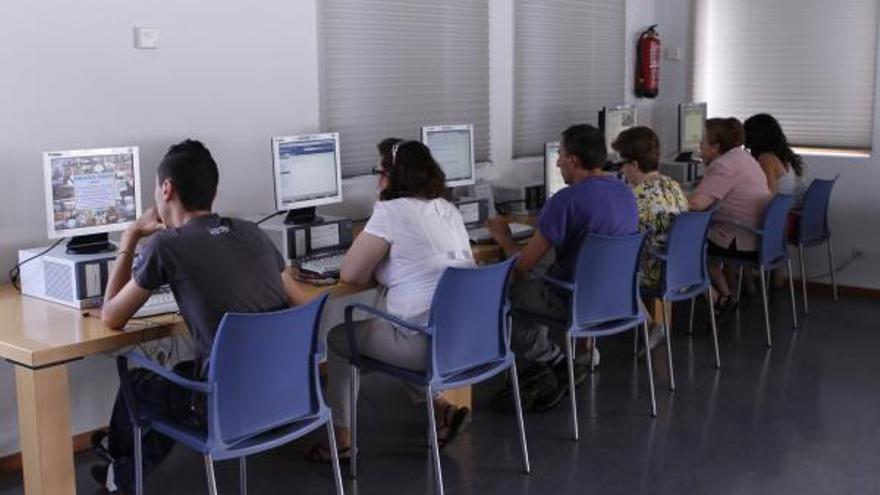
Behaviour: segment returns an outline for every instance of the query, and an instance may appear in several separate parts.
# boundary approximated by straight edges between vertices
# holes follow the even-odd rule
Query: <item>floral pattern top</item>
[[[633,188],[637,198],[640,232],[650,229],[652,233],[647,241],[648,245],[644,251],[641,268],[641,285],[648,287],[655,286],[661,281],[663,267],[662,263],[650,254],[649,246],[657,250],[662,250],[665,245],[668,231],[677,215],[688,210],[688,203],[680,184],[670,177],[658,174],[646,177],[644,181]]]

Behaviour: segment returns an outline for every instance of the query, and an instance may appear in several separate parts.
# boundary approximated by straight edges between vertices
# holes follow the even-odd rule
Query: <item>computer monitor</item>
[[[116,248],[108,241],[108,233],[123,230],[141,214],[139,152],[138,147],[121,147],[47,152],[43,153],[45,194],[49,239],[72,238],[67,245],[67,252],[73,254],[84,254],[111,251]]]
[[[679,148],[680,158],[690,160],[694,155],[698,155],[700,151],[700,143],[702,139],[707,115],[707,104],[703,102],[699,103],[683,103],[679,105]]]
[[[619,160],[617,153],[613,151],[612,144],[620,133],[636,125],[636,110],[634,106],[628,105],[623,105],[614,107],[606,107],[600,113],[599,122],[605,137],[606,148],[608,152],[608,162],[615,162]]]
[[[275,200],[277,211],[289,211],[284,223],[291,224],[299,224],[320,222],[322,218],[315,216],[315,206],[338,203],[343,201],[340,160],[339,133],[323,133],[272,138],[272,144]]]
[[[474,154],[473,127],[470,123],[462,125],[446,125],[421,127],[421,140],[431,151],[434,158],[443,170],[446,176],[446,182],[447,188],[475,184],[475,163]]]
[[[559,142],[547,142],[545,145],[544,160],[545,200],[549,200],[554,194],[567,185],[557,164],[559,153]]]

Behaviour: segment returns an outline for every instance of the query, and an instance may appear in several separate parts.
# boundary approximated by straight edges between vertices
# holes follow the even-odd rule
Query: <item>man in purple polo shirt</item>
[[[536,233],[523,247],[513,239],[504,219],[497,216],[489,220],[487,226],[496,241],[508,256],[520,253],[514,270],[523,275],[540,263],[553,247],[555,258],[548,272],[551,277],[570,282],[581,243],[588,234],[611,235],[626,235],[638,232],[638,215],[636,199],[630,188],[614,177],[601,171],[608,155],[602,131],[590,125],[583,124],[570,127],[562,133],[557,164],[567,185],[547,201],[538,218]],[[547,327],[527,322],[514,320],[510,345],[518,357],[534,366],[529,367],[532,373],[525,373],[523,400],[529,410],[547,410],[560,402],[567,392],[567,369],[560,346],[549,338]],[[511,289],[511,301],[514,307],[560,320],[569,319],[570,303],[567,297],[537,278],[522,278]],[[543,390],[530,389],[528,376],[549,367],[556,373],[555,387],[547,387],[544,380]],[[582,382],[586,375],[583,365],[579,366],[576,383]],[[594,350],[593,361],[598,364],[598,350]]]

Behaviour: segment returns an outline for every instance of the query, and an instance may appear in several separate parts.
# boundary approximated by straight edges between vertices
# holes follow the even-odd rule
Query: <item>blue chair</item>
[[[430,440],[437,490],[442,495],[444,491],[433,405],[433,392],[458,388],[481,382],[506,370],[510,371],[518,423],[524,472],[529,473],[530,469],[514,355],[509,346],[510,311],[507,296],[507,282],[515,257],[503,262],[479,268],[446,268],[439,281],[432,302],[429,320],[426,326],[415,325],[368,305],[354,304],[346,307],[345,318],[348,327],[350,348],[352,409],[351,440],[351,475],[357,477],[357,404],[356,391],[358,387],[359,370],[376,370],[425,387],[428,415]],[[423,334],[427,339],[425,370],[420,372],[396,367],[361,355],[358,349],[352,318],[355,309],[390,322],[399,327]]]
[[[515,311],[514,317],[523,318],[553,326],[562,326],[565,330],[565,344],[569,378],[569,391],[572,414],[572,429],[574,441],[578,439],[579,435],[575,394],[573,340],[585,338],[592,339],[621,333],[642,326],[645,345],[648,345],[647,315],[639,299],[639,266],[645,233],[623,236],[609,236],[587,235],[580,248],[576,264],[573,283],[567,283],[538,272],[533,272],[542,279],[572,296],[572,313],[569,321],[558,321],[524,311]],[[651,359],[646,359],[650,391],[651,415],[656,416],[656,403]]]
[[[826,243],[829,268],[833,291],[834,300],[838,301],[838,292],[837,288],[831,234],[828,222],[828,213],[833,186],[840,175],[830,180],[814,179],[804,194],[799,220],[797,238],[792,242],[798,246],[804,310],[804,315],[808,314],[807,285],[807,279],[805,271],[805,247],[814,247]]]
[[[757,259],[751,260],[739,258],[712,256],[717,259],[727,264],[740,267],[740,280],[738,294],[741,290],[742,269],[746,267],[758,269],[760,276],[762,298],[766,332],[767,346],[772,348],[772,341],[767,294],[767,273],[786,264],[791,299],[793,327],[798,328],[791,261],[788,255],[786,235],[786,225],[787,215],[793,204],[795,198],[791,195],[776,194],[766,206],[762,228],[757,229],[737,223],[723,222],[715,222],[721,224],[726,224],[755,234],[758,238],[758,246]]]
[[[690,300],[692,311],[694,302],[699,295],[703,294],[707,296],[715,355],[716,368],[721,367],[716,324],[711,302],[713,300],[711,283],[707,268],[706,240],[710,222],[715,209],[701,212],[685,212],[678,215],[669,231],[665,250],[660,252],[652,250],[652,254],[661,260],[664,264],[663,276],[658,287],[642,288],[642,297],[661,299],[663,317],[667,330],[666,346],[671,390],[675,389],[671,344],[672,329],[667,305],[673,302]]]
[[[324,402],[320,387],[318,365],[323,353],[318,340],[318,330],[326,295],[302,306],[269,313],[251,314],[227,313],[220,322],[210,357],[205,382],[187,379],[138,354],[130,353],[119,357],[117,364],[122,386],[122,392],[134,429],[136,494],[143,495],[143,474],[141,444],[142,430],[149,428],[203,454],[210,495],[217,495],[213,466],[214,461],[238,458],[240,466],[240,493],[246,494],[246,456],[271,449],[299,438],[323,426],[327,427],[337,494],[343,495],[343,491],[330,410]],[[134,394],[128,371],[129,361],[146,369],[181,387],[204,395],[207,412],[207,431],[201,431],[157,415],[140,406]]]

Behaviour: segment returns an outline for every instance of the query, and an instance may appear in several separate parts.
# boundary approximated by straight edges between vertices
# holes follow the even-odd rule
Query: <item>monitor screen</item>
[[[690,152],[696,154],[700,153],[700,143],[702,139],[707,115],[707,107],[706,103],[689,103],[679,105],[679,152],[684,153]]]
[[[432,126],[422,128],[422,141],[431,151],[434,158],[443,170],[446,176],[446,186],[451,187],[466,185],[471,185],[475,183],[475,171],[473,139],[473,125],[460,125]]]
[[[325,133],[299,136],[277,137],[272,139],[273,162],[275,190],[276,209],[280,211],[297,209],[342,202],[341,173],[339,147],[339,138],[337,133]]]
[[[612,148],[612,144],[620,133],[636,125],[636,111],[634,106],[620,106],[618,107],[611,107],[603,109],[603,132],[605,136],[606,147],[608,152],[608,160],[614,162],[619,160],[619,158]]]
[[[43,154],[46,204],[48,224],[48,236],[53,239],[111,232],[123,230],[141,214],[139,163],[139,151],[137,147],[110,148],[47,152]]]
[[[480,203],[475,201],[473,202],[465,202],[457,205],[463,219],[463,222],[467,225],[473,225],[481,223],[480,212]]]
[[[549,142],[545,143],[544,166],[545,188],[545,198],[548,199],[562,188],[567,187],[557,163],[559,154],[559,142]]]

